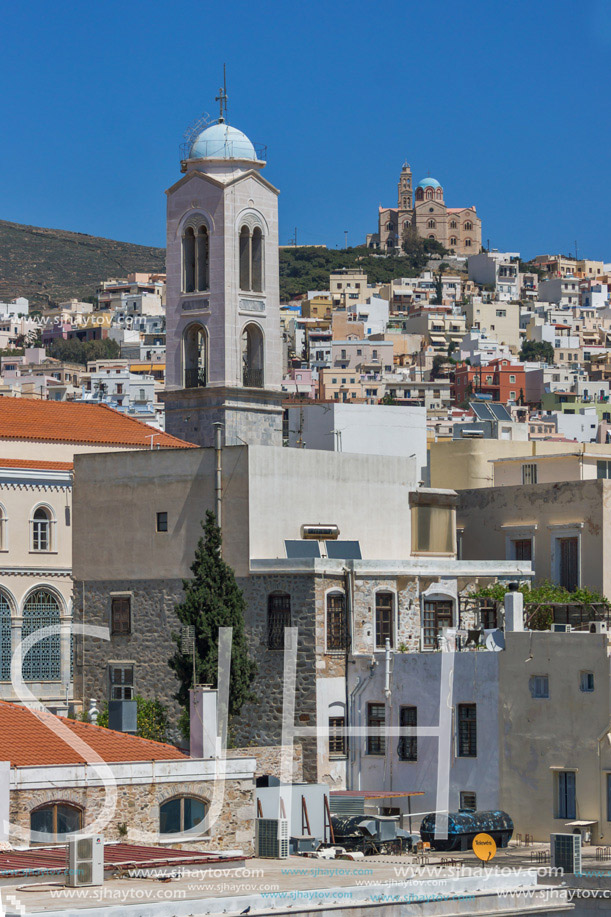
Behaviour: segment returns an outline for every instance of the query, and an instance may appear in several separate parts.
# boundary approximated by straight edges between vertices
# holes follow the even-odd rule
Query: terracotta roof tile
[[[0,468],[23,468],[49,470],[71,471],[74,467],[72,462],[32,460],[28,459],[0,458]]]
[[[161,760],[183,760],[186,756],[173,746],[141,738],[48,713],[38,715],[27,708],[0,700],[0,734],[2,738],[1,758],[19,767],[86,763],[85,757],[73,749],[57,733],[57,722],[65,724],[81,740],[85,742],[105,761],[110,763]]]
[[[193,446],[169,434],[163,433],[143,422],[127,416],[107,406],[72,402],[38,401],[29,399],[0,396],[0,440],[22,440],[101,444],[121,446],[149,447],[153,435],[155,447],[170,448]]]

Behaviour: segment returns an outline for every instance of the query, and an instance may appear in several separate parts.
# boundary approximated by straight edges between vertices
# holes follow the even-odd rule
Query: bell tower
[[[412,174],[410,166],[407,162],[404,162],[400,176],[398,187],[398,207],[399,211],[411,210],[413,205],[412,188]]]
[[[223,89],[219,98],[221,110],[219,120],[193,133],[183,151],[182,176],[167,192],[166,389],[164,396],[167,432],[202,446],[214,444],[214,423],[224,424],[225,443],[282,445],[282,343],[279,308],[278,231],[278,190],[260,174],[265,166],[265,148],[256,148],[245,134],[225,122],[226,96]]]

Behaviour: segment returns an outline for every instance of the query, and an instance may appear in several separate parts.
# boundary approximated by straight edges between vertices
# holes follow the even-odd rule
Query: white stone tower
[[[167,267],[166,430],[172,434],[202,446],[214,445],[214,422],[224,423],[226,444],[282,444],[282,341],[279,310],[278,229],[278,191],[260,174],[265,165],[264,150],[257,150],[242,132],[226,124],[221,99],[221,118],[191,139],[180,167],[184,176],[167,191]]]

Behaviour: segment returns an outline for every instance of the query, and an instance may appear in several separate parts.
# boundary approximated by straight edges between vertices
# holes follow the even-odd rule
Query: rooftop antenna
[[[223,66],[223,85],[219,90],[219,95],[214,99],[220,103],[220,108],[219,123],[224,123],[226,119],[227,107],[226,77],[226,63]]]

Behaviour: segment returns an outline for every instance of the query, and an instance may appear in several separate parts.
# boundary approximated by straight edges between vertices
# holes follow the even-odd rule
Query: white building
[[[427,461],[426,428],[426,410],[422,407],[332,403],[288,407],[288,446],[302,446],[309,449],[374,455],[401,456],[415,455],[421,479],[425,473]]]
[[[370,296],[364,304],[347,303],[346,311],[350,314],[354,316],[354,320],[360,322],[364,322],[364,331],[366,335],[385,333],[389,318],[389,305],[388,301],[376,296]]]
[[[541,281],[538,287],[538,297],[540,301],[547,302],[569,307],[578,304],[580,300],[580,287],[579,280],[571,276],[558,278]]]
[[[504,253],[493,251],[493,252],[477,254],[468,258],[469,279],[480,285],[486,285],[493,286],[499,300],[504,301],[519,300],[520,284],[518,265],[515,261],[516,253]]]

